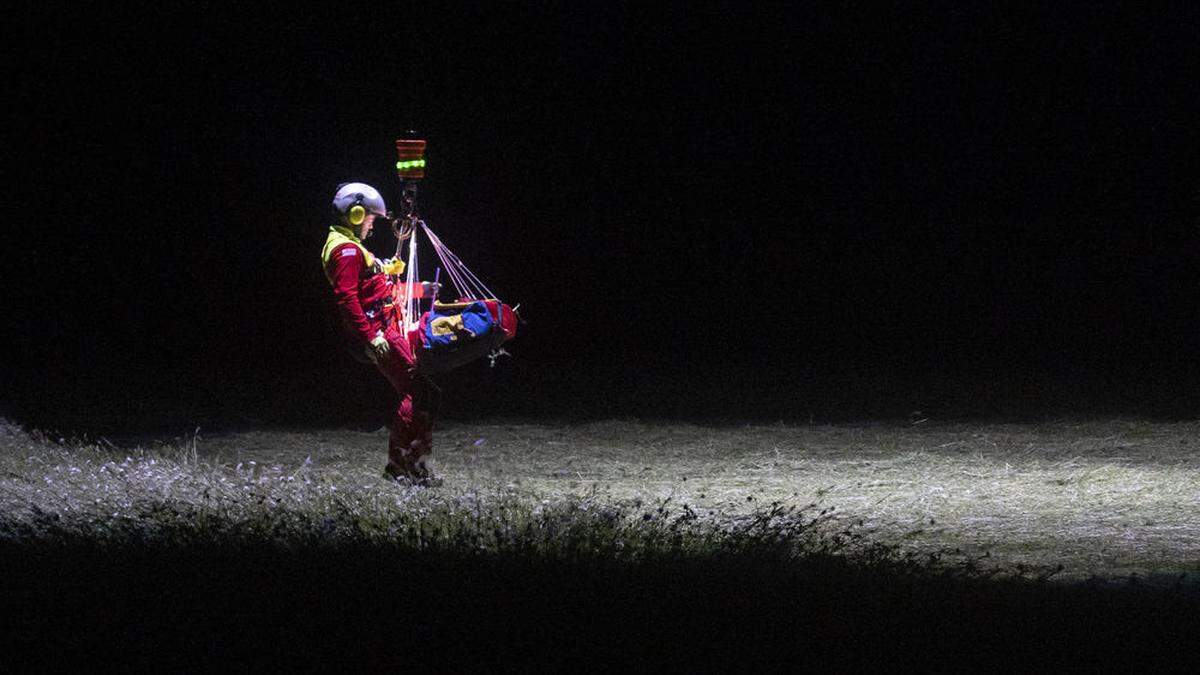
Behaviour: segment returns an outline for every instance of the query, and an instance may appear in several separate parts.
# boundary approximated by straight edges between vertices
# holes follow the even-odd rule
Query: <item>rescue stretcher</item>
[[[455,369],[484,357],[505,354],[501,346],[516,336],[518,318],[516,309],[502,302],[439,238],[415,212],[416,183],[425,177],[425,141],[411,138],[395,141],[399,159],[396,166],[402,185],[403,216],[397,222],[408,228],[406,262],[403,283],[397,283],[394,301],[403,311],[400,317],[402,333],[407,337],[416,358],[418,370],[428,373],[440,373]],[[428,311],[421,312],[421,296],[413,290],[420,287],[418,235],[425,236],[441,263],[438,273],[438,282],[443,268],[458,296],[454,302],[443,303],[434,298]],[[398,228],[396,259],[403,259],[405,239]]]
[[[434,302],[431,310],[423,313],[415,329],[407,335],[416,355],[418,369],[429,374],[449,371],[499,351],[503,344],[516,336],[517,318],[512,308],[496,299],[482,299],[448,303]]]

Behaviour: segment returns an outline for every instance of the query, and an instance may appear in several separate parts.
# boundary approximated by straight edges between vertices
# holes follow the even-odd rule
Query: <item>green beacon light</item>
[[[425,153],[426,141],[418,139],[397,139],[396,144],[398,156],[396,168],[400,178],[404,180],[416,180],[423,179],[426,165]]]

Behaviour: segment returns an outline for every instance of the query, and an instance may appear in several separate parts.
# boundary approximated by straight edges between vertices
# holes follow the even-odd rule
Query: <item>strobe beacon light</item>
[[[402,258],[404,244],[408,253],[404,282],[394,286],[393,304],[403,306],[403,331],[413,346],[419,370],[426,374],[448,371],[486,355],[494,362],[496,356],[507,353],[501,346],[516,335],[517,317],[515,310],[503,302],[443,244],[417,213],[416,197],[420,180],[424,178],[426,141],[410,130],[396,141],[398,159],[396,166],[401,185],[401,215],[392,222],[397,239],[396,258]],[[420,286],[417,240],[421,235],[428,239],[457,293],[458,301],[446,304],[433,297],[429,311],[421,312],[420,297],[410,290]],[[451,328],[449,333],[442,331],[445,326],[465,326],[468,320],[482,323],[462,333]],[[439,267],[434,281],[440,284],[443,267]]]
[[[396,144],[398,159],[396,166],[399,177],[403,180],[419,180],[425,177],[424,173],[426,164],[425,155],[426,141],[421,139],[397,139]]]

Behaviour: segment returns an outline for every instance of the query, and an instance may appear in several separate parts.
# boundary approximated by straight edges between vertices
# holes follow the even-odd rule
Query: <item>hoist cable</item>
[[[426,232],[436,249],[440,249],[438,257],[442,257],[441,253],[443,250],[449,260],[453,261],[459,269],[470,287],[470,282],[474,282],[475,286],[474,290],[483,298],[498,299],[496,295],[486,285],[486,284],[465,265],[458,256],[448,249],[435,234],[427,226],[422,223]],[[443,257],[443,261],[448,267],[452,266]]]
[[[419,305],[417,301],[414,284],[418,279],[417,236],[416,227],[414,227],[409,241],[409,258],[405,280],[406,294],[404,325],[405,333],[413,329],[419,322]]]
[[[432,232],[431,233],[426,226],[426,233],[434,247],[436,253],[451,276],[451,279],[460,298],[470,298],[474,292],[470,285],[461,272],[460,265],[447,254],[448,252],[445,248]]]
[[[438,245],[441,241],[435,241],[435,237],[430,233],[426,226],[426,232],[434,246],[435,251],[451,278],[459,297],[464,298],[470,297],[472,291],[454,261],[447,256],[443,248]]]

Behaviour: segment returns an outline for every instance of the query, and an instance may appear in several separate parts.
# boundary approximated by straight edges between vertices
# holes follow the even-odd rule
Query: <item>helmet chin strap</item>
[[[376,226],[382,221],[388,223],[394,222],[395,219],[390,217],[389,214],[381,214],[375,213],[375,218],[372,222],[372,227],[365,237],[359,237],[364,240],[371,237],[376,232]]]

